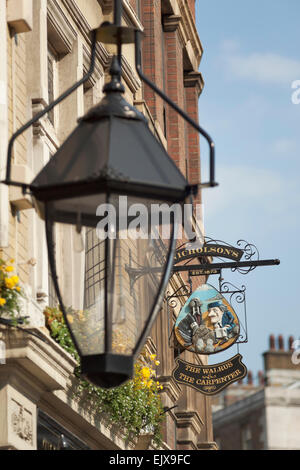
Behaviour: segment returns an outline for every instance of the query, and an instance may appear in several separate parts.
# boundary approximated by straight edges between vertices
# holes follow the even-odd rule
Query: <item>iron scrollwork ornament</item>
[[[236,343],[244,343],[248,342],[248,329],[247,322],[246,299],[246,287],[247,286],[243,285],[239,288],[230,282],[228,281],[222,282],[223,278],[220,278],[220,284],[219,289],[220,293],[226,296],[229,295],[229,302],[233,307],[236,303],[238,307],[239,306],[243,306],[243,322],[239,316],[240,326],[240,330],[239,337]]]

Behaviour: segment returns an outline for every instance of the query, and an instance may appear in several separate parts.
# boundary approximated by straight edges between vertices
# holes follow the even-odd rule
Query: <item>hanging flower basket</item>
[[[47,307],[44,312],[47,326],[53,339],[72,355],[78,362],[75,374],[78,380],[76,392],[74,389],[74,395],[83,400],[86,407],[90,404],[99,417],[108,425],[115,425],[117,429],[124,428],[124,440],[136,441],[137,448],[146,449],[153,442],[158,448],[162,443],[161,425],[165,417],[161,401],[160,393],[163,387],[156,377],[155,368],[160,364],[155,354],[149,354],[145,351],[142,352],[134,368],[134,377],[119,387],[111,389],[103,389],[92,384],[81,378],[79,356],[72,341],[69,331],[64,321],[62,313],[59,308]]]
[[[16,276],[14,265],[13,267],[14,260],[11,259],[9,263],[0,258],[0,317],[11,319],[13,321],[17,322],[18,317],[20,313],[21,298],[25,296],[19,284],[19,278],[17,274]]]

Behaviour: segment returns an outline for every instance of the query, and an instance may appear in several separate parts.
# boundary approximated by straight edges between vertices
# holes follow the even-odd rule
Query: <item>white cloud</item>
[[[236,52],[239,50],[240,46],[239,42],[235,40],[230,39],[226,39],[221,42],[221,49],[223,53],[231,53]]]
[[[295,140],[286,138],[282,138],[274,141],[271,148],[272,152],[280,156],[283,156],[287,158],[294,158],[295,154],[296,153],[297,153],[299,149],[299,145]]]
[[[223,42],[221,46],[223,53],[223,59],[231,76],[237,78],[250,80],[268,84],[282,84],[286,85],[290,88],[292,82],[300,78],[300,61],[273,53],[259,53],[255,52],[247,55],[244,55],[238,52],[237,46],[230,46],[230,40],[227,45]]]
[[[248,166],[234,166],[230,167],[218,166],[216,179],[221,185],[209,192],[203,192],[204,204],[204,224],[207,234],[211,235],[211,227],[218,227],[221,232],[223,227],[230,225],[234,232],[241,233],[255,232],[262,230],[267,234],[278,230],[278,226],[288,229],[299,225],[300,198],[296,179],[284,177],[277,171],[264,169]]]
[[[280,175],[269,170],[246,166],[228,166],[226,167],[218,166],[218,172],[217,179],[221,185],[213,192],[211,192],[209,199],[210,211],[215,209],[219,211],[223,208],[232,206],[235,200],[235,205],[244,201],[252,201],[256,200],[261,201],[267,197],[273,196],[282,190],[284,185]]]

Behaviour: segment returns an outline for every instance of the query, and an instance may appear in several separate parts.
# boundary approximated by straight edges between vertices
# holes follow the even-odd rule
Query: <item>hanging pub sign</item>
[[[221,269],[231,269],[242,274],[246,274],[252,271],[259,266],[271,266],[280,264],[280,260],[274,259],[260,260],[258,250],[255,245],[244,240],[237,240],[237,247],[220,240],[215,240],[209,237],[205,237],[203,246],[194,246],[190,243],[185,243],[177,249],[174,256],[173,269],[173,273],[178,272],[188,272],[190,276],[197,276],[204,275],[219,274]],[[214,262],[210,261],[213,257]]]
[[[187,349],[194,353],[201,354],[213,354],[223,351],[233,345],[239,337],[240,328],[238,318],[234,310],[228,301],[212,286],[208,284],[204,284],[196,289],[185,303],[179,314],[175,324],[175,332],[176,338],[183,349]]]
[[[211,355],[224,351],[235,343],[247,342],[247,328],[239,320],[232,306],[232,300],[244,305],[244,312],[246,321],[245,292],[245,285],[239,289],[230,282],[223,282],[222,269],[229,269],[246,275],[258,266],[271,266],[280,264],[279,259],[260,260],[256,246],[242,239],[237,242],[238,248],[224,242],[206,237],[203,246],[194,247],[190,243],[186,243],[177,249],[174,258],[173,273],[186,272],[189,277],[189,286],[183,285],[167,297],[168,305],[174,308],[175,299],[186,295],[190,296],[180,311],[172,332],[173,347],[179,351],[186,350],[199,355]],[[242,356],[238,354],[232,358],[219,364],[205,365],[191,364],[180,359],[176,358],[176,367],[173,372],[173,377],[177,382],[191,387],[207,395],[214,395],[232,383],[242,379],[247,373],[247,368],[242,362]],[[205,284],[192,291],[192,278],[196,276],[210,275],[219,273],[219,291],[209,284]],[[224,258],[231,261],[213,261],[208,258]],[[230,295],[230,302],[221,294]]]
[[[240,325],[239,320],[232,306],[219,291],[209,284],[204,284],[197,288],[189,297],[179,314],[174,327],[175,336],[181,347],[197,354],[211,355],[225,350],[233,345],[240,336]],[[177,358],[173,376],[177,382],[191,387],[206,395],[214,395],[232,383],[245,377],[247,370],[246,366],[241,362],[242,356],[238,354],[232,358],[222,363],[204,366],[196,364],[192,364]]]
[[[244,252],[242,249],[227,245],[205,243],[202,247],[191,249],[186,248],[178,249],[175,254],[174,259],[174,264],[184,261],[188,259],[196,258],[205,256],[225,258],[236,261],[240,260],[244,254]]]
[[[242,356],[239,354],[224,362],[217,364],[203,366],[189,363],[178,358],[176,361],[177,366],[173,373],[173,378],[179,383],[189,386],[206,395],[213,395],[218,393],[223,389],[233,383],[245,377],[247,373],[247,368],[242,362]]]

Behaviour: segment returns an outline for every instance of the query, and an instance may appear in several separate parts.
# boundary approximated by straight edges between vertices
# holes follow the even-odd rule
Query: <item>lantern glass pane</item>
[[[55,201],[49,212],[51,218],[68,223],[55,223],[55,256],[59,287],[66,312],[66,319],[77,348],[82,356],[98,355],[106,353],[132,355],[145,335],[150,333],[149,329],[157,313],[163,290],[167,263],[170,256],[173,232],[173,220],[181,220],[177,211],[178,207],[165,202],[134,197],[111,195],[108,200],[94,195],[81,198],[68,199]]]
[[[110,318],[111,322],[112,340],[111,351],[117,354],[132,355],[148,324],[152,323],[157,312],[156,306],[169,255],[172,233],[172,217],[169,204],[163,204],[159,201],[123,196],[110,197],[110,202],[115,206],[118,217],[116,235],[115,239],[111,241],[111,258],[114,262],[110,282],[112,297],[112,305]]]
[[[82,227],[79,234],[75,225],[56,223],[54,227],[56,268],[60,292],[65,309],[67,322],[80,354],[84,356],[104,353],[104,312],[105,246],[93,237],[95,230],[88,227]]]

